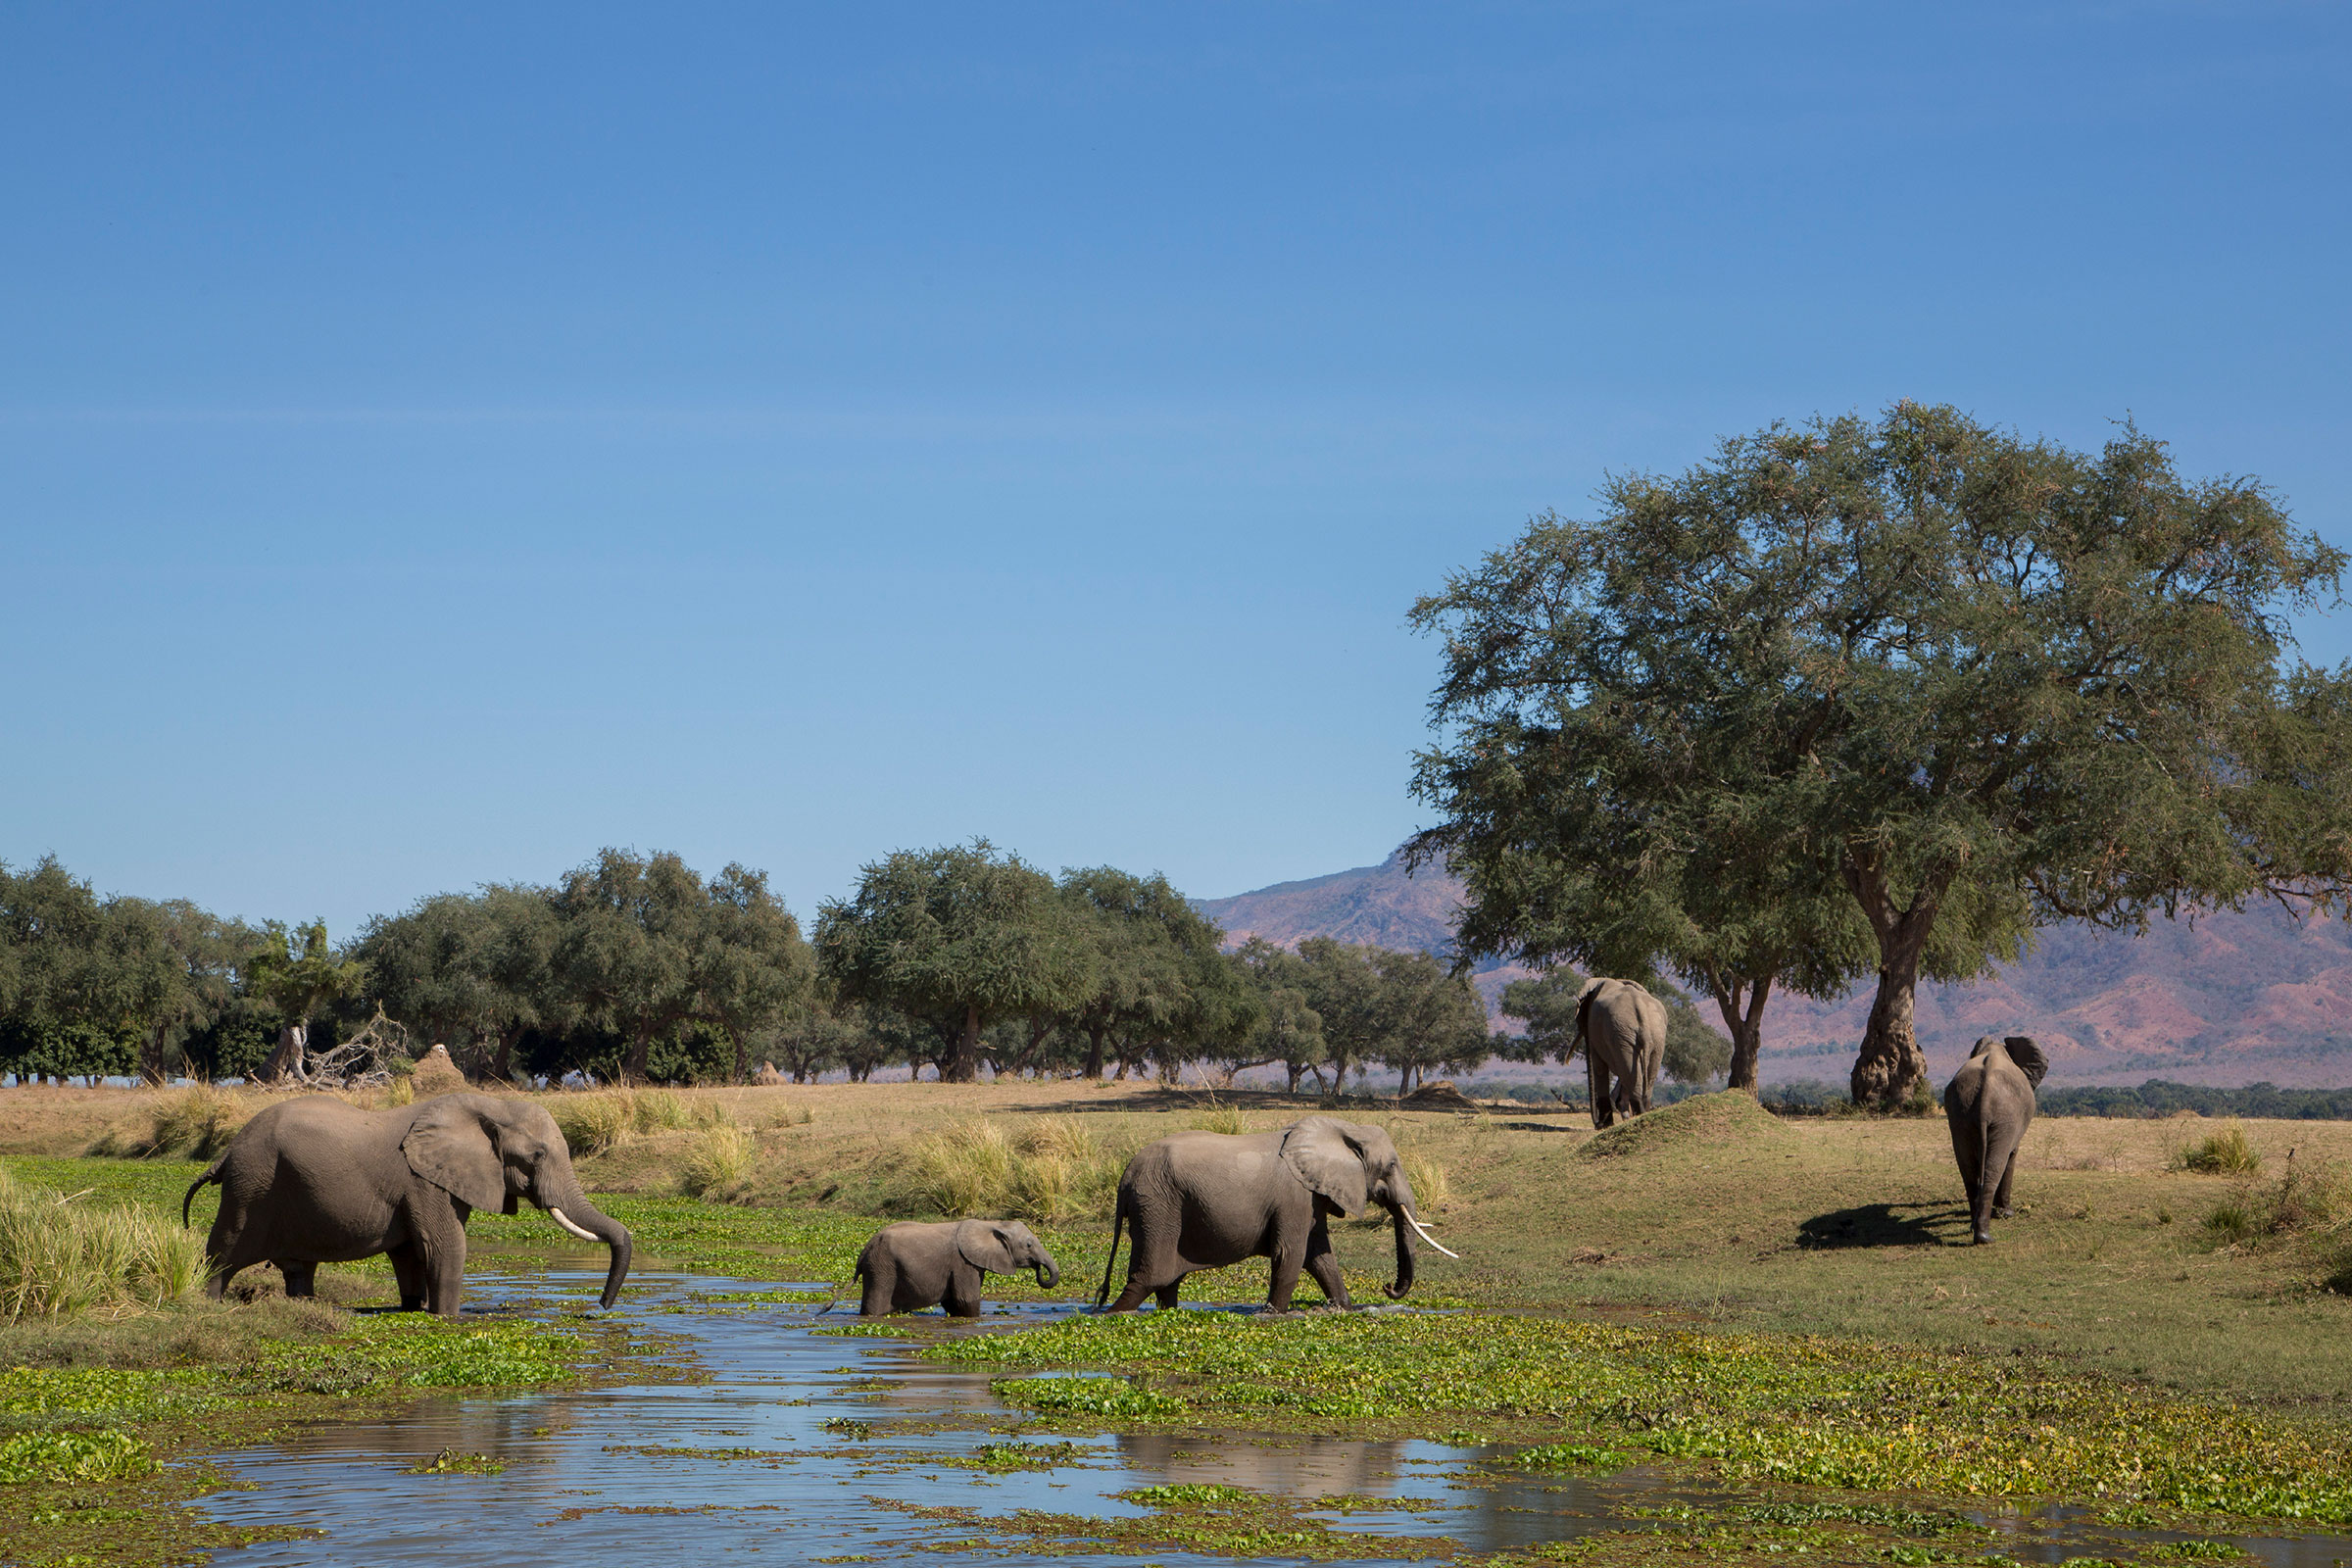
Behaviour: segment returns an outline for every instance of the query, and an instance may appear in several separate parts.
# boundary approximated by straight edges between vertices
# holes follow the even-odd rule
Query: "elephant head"
[[[1429,1233],[1418,1217],[1414,1197],[1396,1149],[1386,1131],[1319,1115],[1297,1122],[1286,1131],[1281,1148],[1282,1158],[1308,1188],[1350,1217],[1369,1201],[1387,1208],[1393,1217],[1396,1241],[1396,1279],[1383,1288],[1392,1300],[1406,1296],[1414,1284],[1416,1257],[1414,1232]],[[1431,1237],[1430,1244],[1451,1254]]]
[[[955,1238],[957,1250],[966,1261],[985,1272],[1007,1273],[1031,1268],[1041,1290],[1056,1288],[1059,1276],[1054,1260],[1026,1225],[1016,1221],[966,1220],[957,1226]]]
[[[1970,1054],[1972,1061],[1997,1048],[2001,1050],[2027,1077],[2036,1090],[2046,1074],[2048,1065],[2046,1057],[2032,1037],[2015,1036],[1999,1038],[1984,1036],[1978,1041]]]
[[[515,1214],[520,1200],[528,1199],[571,1235],[609,1247],[612,1260],[599,1303],[610,1309],[626,1278],[632,1254],[631,1233],[588,1202],[573,1171],[565,1140],[545,1108],[523,1099],[463,1093],[439,1097],[421,1103],[400,1147],[414,1172],[472,1207]]]

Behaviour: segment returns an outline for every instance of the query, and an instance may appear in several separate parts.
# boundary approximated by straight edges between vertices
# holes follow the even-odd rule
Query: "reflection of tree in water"
[[[1313,1438],[1217,1439],[1157,1433],[1120,1435],[1117,1440],[1119,1455],[1141,1484],[1178,1483],[1234,1485],[1298,1497],[1346,1494],[1388,1495],[1395,1492],[1405,1445],[1399,1442],[1373,1442]]]

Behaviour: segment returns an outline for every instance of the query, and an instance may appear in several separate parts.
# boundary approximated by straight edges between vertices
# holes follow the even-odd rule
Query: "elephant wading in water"
[[[1592,1122],[1596,1129],[1608,1127],[1619,1117],[1646,1113],[1664,1055],[1669,1023],[1663,1003],[1636,982],[1603,978],[1590,981],[1580,994],[1576,1037],[1587,1054]]]
[[[1943,1103],[1953,1147],[1968,1197],[1975,1244],[1990,1242],[1989,1219],[2009,1216],[2016,1152],[2037,1108],[2036,1090],[2047,1069],[2046,1058],[2031,1037],[1985,1038],[1981,1038],[1944,1092]]]
[[[572,1235],[612,1250],[601,1304],[611,1308],[629,1270],[631,1233],[588,1202],[571,1166],[564,1139],[545,1108],[525,1100],[461,1092],[387,1110],[368,1111],[328,1097],[307,1097],[269,1105],[246,1124],[183,1198],[183,1225],[196,1191],[217,1181],[222,1197],[207,1242],[208,1294],[218,1300],[237,1271],[265,1260],[279,1266],[289,1297],[311,1296],[317,1264],[388,1255],[404,1308],[457,1316],[464,1288],[466,1220],[477,1207],[513,1214],[526,1198]]]
[[[944,1301],[950,1316],[978,1317],[982,1299],[983,1274],[1032,1269],[1041,1289],[1052,1290],[1059,1283],[1058,1268],[1049,1251],[1025,1225],[1016,1221],[966,1220],[958,1222],[903,1222],[887,1226],[870,1239],[858,1256],[854,1277],[862,1281],[861,1317],[918,1311]]]
[[[1302,1265],[1335,1307],[1351,1305],[1328,1234],[1329,1217],[1353,1215],[1369,1201],[1389,1209],[1395,1224],[1396,1279],[1384,1289],[1393,1300],[1408,1294],[1415,1276],[1415,1230],[1427,1235],[1416,1214],[1413,1195],[1390,1137],[1379,1129],[1317,1115],[1277,1131],[1235,1136],[1192,1130],[1146,1145],[1126,1165],[1118,1189],[1111,1252],[1097,1306],[1107,1298],[1122,1224],[1130,1239],[1130,1267],[1125,1287],[1109,1310],[1132,1311],[1151,1294],[1162,1309],[1176,1306],[1180,1283],[1187,1273],[1263,1255],[1273,1260],[1269,1306],[1286,1312]],[[1455,1257],[1431,1236],[1431,1246]]]

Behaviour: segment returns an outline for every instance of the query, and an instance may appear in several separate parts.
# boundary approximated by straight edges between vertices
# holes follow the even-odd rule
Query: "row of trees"
[[[1097,866],[1054,877],[979,842],[895,856],[865,867],[854,896],[822,906],[811,942],[757,873],[735,864],[705,880],[673,855],[608,851],[552,886],[499,885],[424,899],[404,913],[372,920],[346,950],[332,948],[323,925],[249,927],[181,904],[100,898],[50,859],[18,876],[0,866],[0,1069],[24,1076],[211,1075],[312,1080],[324,1062],[364,1070],[393,1032],[361,1028],[379,1010],[417,1043],[445,1042],[467,1073],[490,1080],[742,1081],[761,1061],[802,1082],[838,1070],[859,1079],[896,1064],[964,1082],[981,1074],[1215,1076],[1279,1066],[1294,1093],[1310,1077],[1321,1090],[1386,1068],[1405,1093],[1434,1072],[1468,1071],[1490,1055],[1567,1060],[1578,978],[1566,970],[1509,988],[1504,1009],[1528,1021],[1526,1038],[1491,1034],[1473,988],[1435,957],[1309,938],[1294,952],[1255,940],[1223,952],[1223,933],[1164,880]],[[1720,1070],[1727,1047],[1678,1002],[1675,1073],[1697,1082]]]
[[[2277,497],[2253,478],[2182,479],[2164,446],[2128,424],[2096,455],[2019,437],[1947,409],[1901,403],[1874,420],[1854,416],[1739,436],[1684,475],[1612,478],[1596,521],[1540,516],[1519,539],[1416,605],[1414,621],[1444,639],[1445,672],[1431,707],[1440,741],[1418,757],[1414,790],[1444,817],[1410,846],[1414,860],[1446,862],[1468,885],[1460,952],[1629,975],[1672,971],[1715,1001],[1736,1047],[1731,1083],[1753,1090],[1764,1006],[1776,988],[1830,998],[1876,971],[1877,996],[1849,1085],[1856,1102],[1887,1106],[1913,1097],[1925,1077],[1912,1007],[1919,979],[1965,980],[2023,953],[2036,926],[2073,919],[2127,930],[2184,907],[2235,907],[2251,897],[2326,906],[2352,891],[2352,667],[2328,671],[2293,659],[2288,615],[2335,598],[2346,556],[2292,523]]]

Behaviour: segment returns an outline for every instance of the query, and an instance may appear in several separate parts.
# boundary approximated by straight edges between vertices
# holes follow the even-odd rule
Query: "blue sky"
[[[1586,6],[7,8],[0,25],[0,859],[55,853],[105,890],[192,897],[229,912],[356,922],[436,890],[556,874],[610,843],[763,866],[802,915],[888,850],[986,835],[1041,864],[1155,867],[1203,897],[1379,859],[1421,820],[1404,787],[1436,664],[1405,608],[1543,508],[1583,511],[1605,470],[1683,467],[1727,431],[1916,396],[2084,446],[2130,412],[2192,471],[2260,473],[2311,528],[2350,546],[2352,13],[2334,5],[1640,5]],[[2304,628],[2314,658],[2352,657],[2343,614]]]

